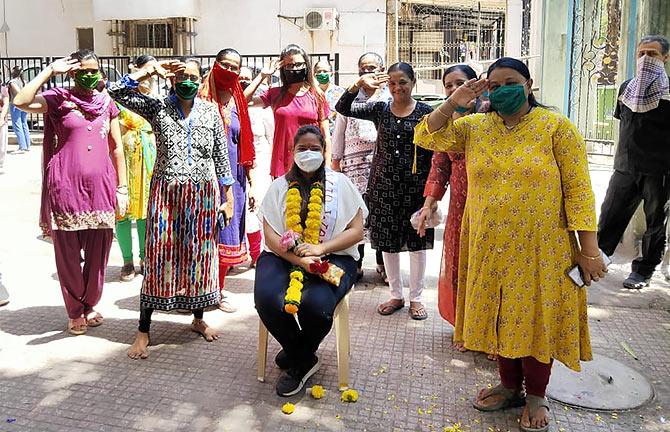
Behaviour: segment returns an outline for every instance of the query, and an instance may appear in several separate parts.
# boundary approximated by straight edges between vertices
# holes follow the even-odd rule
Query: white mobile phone
[[[581,271],[578,265],[576,265],[570,269],[567,274],[570,279],[580,288],[585,286],[582,275]],[[601,255],[604,263],[607,268],[611,263],[611,261],[607,255],[601,250],[600,251]]]

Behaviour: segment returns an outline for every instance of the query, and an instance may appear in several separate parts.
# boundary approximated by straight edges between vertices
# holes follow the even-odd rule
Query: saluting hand
[[[449,100],[458,106],[465,107],[470,107],[472,101],[482,95],[484,91],[488,88],[488,79],[471,79],[459,87],[449,96]]]
[[[389,80],[389,75],[385,73],[371,73],[360,76],[356,84],[360,88],[371,90],[375,90],[381,87],[385,83]]]
[[[53,62],[49,65],[54,74],[63,74],[72,71],[77,70],[81,67],[81,63],[77,60],[69,56],[64,58],[58,59]]]

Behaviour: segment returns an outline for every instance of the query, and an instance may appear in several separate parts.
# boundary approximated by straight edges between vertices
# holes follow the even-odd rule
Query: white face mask
[[[297,153],[294,156],[294,160],[297,166],[304,172],[311,173],[315,171],[323,164],[324,160],[323,154],[321,152],[308,150]]]

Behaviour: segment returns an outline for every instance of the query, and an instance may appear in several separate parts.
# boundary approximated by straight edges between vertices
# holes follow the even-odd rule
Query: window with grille
[[[161,22],[129,22],[130,32],[129,47],[156,48],[173,48],[173,27],[171,23]]]

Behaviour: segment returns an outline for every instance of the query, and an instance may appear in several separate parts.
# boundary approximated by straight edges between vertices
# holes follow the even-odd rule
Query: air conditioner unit
[[[312,8],[310,9],[306,9],[304,13],[304,29],[312,31],[321,30],[327,30],[332,31],[337,29],[337,12],[335,8]]]

